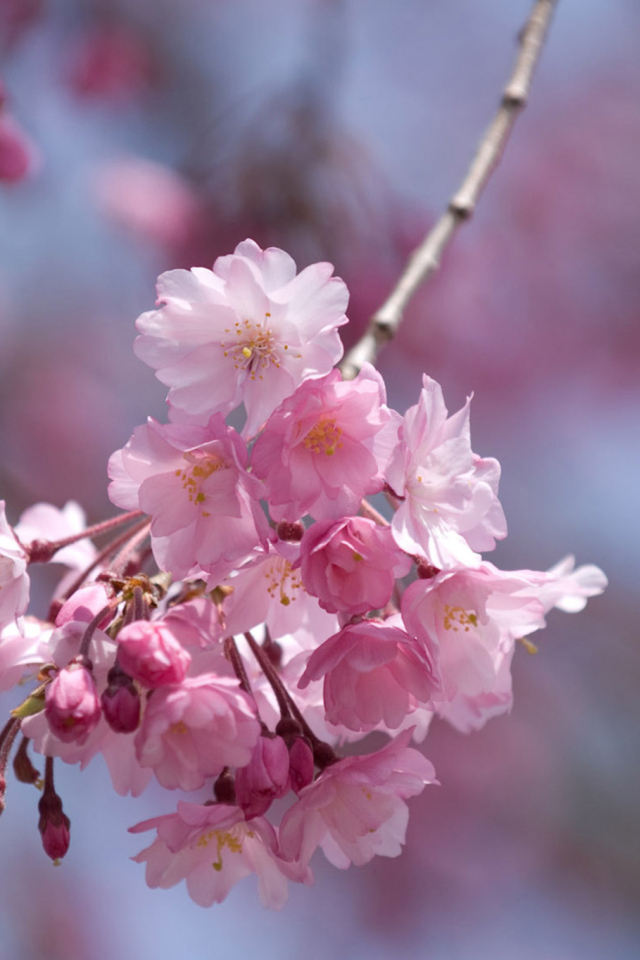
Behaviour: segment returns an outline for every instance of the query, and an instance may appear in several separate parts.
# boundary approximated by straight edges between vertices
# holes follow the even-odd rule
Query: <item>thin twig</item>
[[[373,316],[365,333],[344,358],[340,366],[344,379],[353,379],[366,362],[374,363],[380,348],[395,336],[407,305],[420,286],[429,279],[438,268],[442,254],[460,225],[470,218],[490,176],[499,161],[518,115],[526,105],[534,71],[541,53],[557,0],[536,0],[527,22],[519,36],[519,51],[512,74],[503,92],[498,111],[482,137],[467,173],[460,187],[451,199],[446,210],[412,255],[403,273],[388,298]]]

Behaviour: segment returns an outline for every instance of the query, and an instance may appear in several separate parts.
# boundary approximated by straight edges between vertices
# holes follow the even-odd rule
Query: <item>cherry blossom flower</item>
[[[494,549],[495,540],[506,536],[506,522],[497,496],[500,468],[497,460],[479,458],[471,451],[469,425],[470,398],[460,411],[448,419],[440,385],[425,375],[419,402],[408,410],[399,431],[400,439],[387,473],[388,484],[402,501],[393,518],[392,529],[396,542],[405,552],[425,557],[438,568],[449,568],[457,565],[478,566],[481,559],[477,551]]]
[[[253,447],[251,461],[254,472],[264,480],[267,489],[271,516],[276,520],[295,521],[309,512],[316,520],[333,519],[356,513],[364,496],[380,491],[384,484],[384,471],[397,437],[399,416],[386,406],[386,392],[381,376],[367,363],[353,381],[343,381],[338,370],[319,380],[307,381],[273,413]]]
[[[297,275],[295,263],[285,252],[273,247],[263,251],[252,239],[238,245],[233,255],[217,258],[212,271],[202,268],[169,271],[159,278],[157,290],[160,309],[143,314],[136,323],[141,335],[134,346],[138,356],[157,371],[158,378],[170,388],[170,404],[192,416],[208,418],[214,412],[226,414],[243,402],[247,412],[246,435],[253,436],[275,408],[306,379],[327,374],[343,354],[337,328],[346,322],[347,288],[341,280],[332,277],[333,267],[327,263],[312,264]]]
[[[485,561],[476,569],[460,569],[442,572],[431,580],[418,580],[408,587],[402,598],[402,614],[407,628],[426,646],[437,663],[443,686],[442,702],[437,705],[437,712],[465,732],[481,727],[491,717],[509,710],[512,702],[510,666],[515,640],[545,626],[544,614],[547,608],[541,599],[554,575],[525,570],[504,572]]]
[[[26,611],[29,600],[29,591],[30,583],[27,571],[28,556],[18,541],[11,527],[6,520],[5,509],[5,502],[0,499],[0,629],[13,622]]]
[[[108,493],[115,504],[125,509],[141,509],[152,517],[151,531],[154,554],[160,567],[178,577],[204,571],[219,580],[259,545],[265,543],[269,532],[267,520],[259,504],[263,486],[246,471],[247,454],[245,444],[233,429],[226,426],[222,417],[216,414],[206,426],[177,424],[162,425],[150,418],[147,424],[137,428],[126,446],[112,455],[109,462],[110,487]]]
[[[32,617],[23,617],[19,621],[9,624],[0,631],[0,692],[7,690],[19,683],[29,668],[35,671],[49,659],[48,639],[51,632],[51,627]]]
[[[141,727],[136,736],[136,748],[140,766],[152,768],[159,782],[168,789],[194,790],[202,786],[206,777],[217,776],[225,766],[241,767],[249,763],[260,732],[260,728],[251,699],[240,690],[235,679],[202,673],[199,677],[185,679],[181,684],[159,687],[149,698]]]
[[[304,688],[313,680],[324,678],[324,701],[327,719],[334,725],[342,725],[354,731],[370,731],[382,722],[387,729],[396,729],[417,704],[428,704],[439,689],[439,682],[426,649],[401,629],[376,620],[364,620],[358,623],[348,625],[321,645],[311,654],[306,669],[299,682],[299,687]]]
[[[608,582],[606,576],[601,569],[594,565],[584,565],[575,569],[575,558],[569,554],[547,572],[547,582],[542,585],[539,596],[546,612],[555,607],[567,613],[577,613],[584,609],[588,598],[601,594],[606,587]]]
[[[373,609],[382,609],[390,599],[397,579],[407,574],[411,566],[411,559],[396,547],[390,529],[378,526],[374,521],[361,517],[346,517],[338,521],[318,521],[307,530],[301,542],[300,564],[303,584],[308,591],[319,598],[320,605],[329,612],[343,611],[352,615],[362,615]]]
[[[291,865],[279,859],[277,836],[274,829],[262,816],[247,821],[240,807],[223,804],[203,805],[180,801],[176,813],[144,821],[129,829],[135,833],[157,829],[157,840],[134,858],[135,862],[146,863],[146,880],[150,887],[170,888],[185,879],[190,897],[199,905],[206,907],[224,900],[235,883],[253,872],[257,875],[261,902],[268,907],[280,910],[288,898],[288,878],[297,879]],[[298,879],[309,879],[301,871]]]
[[[122,669],[134,679],[150,689],[169,684],[179,684],[185,677],[192,658],[164,622],[140,620],[127,625],[120,630],[117,637],[118,645],[118,662]]]
[[[311,784],[301,791],[297,802],[284,816],[280,830],[281,849],[284,857],[302,865],[307,865],[317,847],[321,846],[326,857],[336,866],[343,869],[351,864],[364,865],[376,855],[394,857],[399,855],[404,842],[408,818],[407,798],[421,793],[425,785],[436,782],[434,767],[420,752],[407,746],[412,730],[406,730],[377,752],[369,755],[349,757],[331,765]]]
[[[231,634],[239,634],[265,623],[272,638],[276,639],[288,634],[295,634],[305,624],[316,639],[329,637],[337,628],[337,619],[322,609],[317,599],[308,593],[299,567],[300,545],[278,542],[268,545],[268,550],[258,554],[233,575],[225,579],[223,585],[231,591],[224,601],[223,611],[227,632]]]

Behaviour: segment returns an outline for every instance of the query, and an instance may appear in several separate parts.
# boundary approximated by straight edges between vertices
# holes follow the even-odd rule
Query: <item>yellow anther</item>
[[[334,418],[325,417],[320,419],[309,431],[305,437],[303,442],[305,447],[315,453],[324,452],[327,456],[331,456],[335,454],[336,450],[342,448],[342,443],[340,439],[342,435],[342,429],[337,425]]]
[[[444,612],[444,626],[447,631],[451,629],[455,632],[459,632],[460,627],[464,627],[464,632],[469,632],[470,626],[475,627],[479,626],[476,612],[470,612],[459,606],[452,606],[445,603]]]

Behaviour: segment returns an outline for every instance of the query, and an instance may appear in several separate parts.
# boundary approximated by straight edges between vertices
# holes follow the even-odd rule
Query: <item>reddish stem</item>
[[[42,563],[47,562],[62,548],[86,538],[94,538],[110,531],[143,515],[141,510],[135,510],[96,524],[78,533],[56,541],[50,541],[37,539],[25,547],[29,555],[29,563]]]

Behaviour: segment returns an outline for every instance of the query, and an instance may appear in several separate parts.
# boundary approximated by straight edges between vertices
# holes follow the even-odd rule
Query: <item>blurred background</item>
[[[60,765],[56,781],[73,822],[72,847],[63,865],[55,870],[40,849],[35,790],[12,782],[0,828],[0,960],[93,960],[255,956],[263,960],[408,957],[435,960],[630,960],[640,955],[640,698],[638,477],[640,468],[640,11],[637,0],[561,0],[529,105],[473,221],[459,234],[436,279],[414,300],[399,336],[379,359],[393,405],[402,411],[416,400],[424,370],[441,382],[451,411],[473,390],[473,450],[502,462],[501,496],[511,533],[491,558],[503,568],[547,568],[568,552],[604,568],[611,587],[580,616],[552,615],[536,656],[516,652],[514,710],[468,738],[435,724],[424,747],[443,784],[414,801],[404,856],[339,873],[317,857],[315,889],[294,889],[282,914],[261,909],[252,879],[238,886],[224,904],[206,912],[189,901],[184,884],[169,891],[148,891],[141,867],[128,860],[142,845],[126,828],[170,808],[152,788],[137,802],[115,796],[100,758],[84,772]],[[0,491],[12,520],[33,501],[80,501],[93,522],[112,512],[106,496],[106,459],[148,414],[164,419],[164,389],[132,353],[135,316],[153,306],[155,277],[167,268],[210,264],[246,237],[287,249],[300,265],[329,259],[352,290],[347,345],[355,340],[457,185],[510,70],[530,0],[23,0],[0,0],[0,76],[5,97],[0,122]]]

